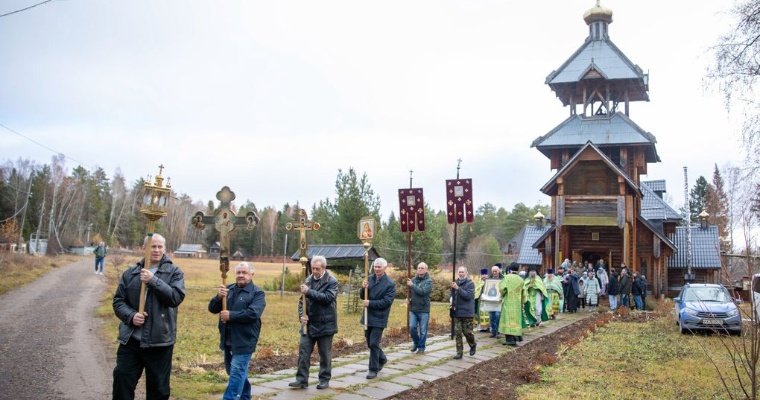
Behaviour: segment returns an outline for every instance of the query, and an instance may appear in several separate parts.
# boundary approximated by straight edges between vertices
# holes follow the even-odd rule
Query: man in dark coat
[[[365,325],[365,337],[370,353],[367,379],[374,379],[386,363],[387,359],[380,345],[383,331],[387,325],[390,309],[396,294],[395,283],[386,275],[387,261],[382,258],[377,258],[373,263],[373,274],[364,281],[360,293],[360,297],[363,301],[366,318],[362,315],[362,321]],[[365,299],[365,288],[368,292]]]
[[[578,303],[578,297],[581,291],[579,281],[580,278],[577,272],[572,268],[570,268],[568,273],[565,278],[567,282],[568,286],[568,292],[566,297],[567,309],[567,313],[574,313],[577,311]]]
[[[234,267],[236,283],[228,286],[220,285],[217,294],[209,301],[208,310],[214,314],[219,314],[218,328],[220,335],[220,347],[223,351],[225,368],[229,376],[228,384],[223,396],[223,400],[251,400],[251,388],[248,378],[248,368],[252,355],[255,350],[261,329],[261,317],[265,308],[265,293],[251,281],[254,274],[253,268],[250,264],[243,262]],[[222,310],[222,300],[227,297],[227,310]]]
[[[632,280],[627,269],[624,264],[621,269],[621,274],[619,282],[620,293],[621,299],[621,306],[625,306],[630,308],[630,298],[632,287]]]
[[[415,352],[424,353],[425,351],[429,317],[430,313],[430,295],[432,291],[432,280],[428,273],[428,267],[426,263],[420,262],[417,267],[416,276],[412,279],[408,279],[407,282],[411,292],[411,296],[409,308],[409,316],[410,332],[413,343],[410,351]]]
[[[145,245],[150,247],[150,260],[142,260],[123,273],[113,298],[113,308],[116,315],[120,320],[116,366],[113,372],[113,399],[133,399],[136,386],[140,377],[145,369],[146,399],[169,399],[173,347],[176,341],[177,309],[185,297],[184,278],[183,272],[165,254],[165,238],[157,233],[145,238]],[[146,285],[144,313],[138,312],[142,282]]]
[[[466,267],[458,267],[457,274],[457,280],[451,284],[452,293],[453,295],[452,303],[457,354],[452,358],[460,360],[463,356],[463,344],[462,335],[466,338],[470,348],[469,353],[472,357],[476,351],[476,344],[473,332],[473,321],[475,308],[474,303],[474,297],[475,285],[468,275]]]
[[[327,262],[324,256],[313,256],[311,263],[312,274],[300,288],[306,299],[307,304],[305,316],[302,301],[299,299],[298,312],[301,323],[307,329],[302,330],[299,349],[298,369],[296,375],[296,381],[289,384],[290,387],[304,388],[308,387],[308,381],[310,358],[316,343],[318,347],[320,363],[318,389],[328,388],[331,376],[332,342],[334,334],[337,333],[337,309],[336,300],[338,285],[336,278],[326,271]]]
[[[611,268],[607,291],[609,301],[610,311],[615,311],[618,306],[618,297],[620,288],[619,277],[617,271],[613,268]]]

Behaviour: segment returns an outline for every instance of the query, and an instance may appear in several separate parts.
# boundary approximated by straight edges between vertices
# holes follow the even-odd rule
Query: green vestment
[[[517,336],[522,336],[523,321],[522,310],[525,297],[522,278],[515,274],[507,274],[499,283],[499,287],[502,297],[502,302],[501,313],[498,330],[502,334]]]
[[[524,316],[524,327],[536,325],[542,321],[547,321],[549,318],[547,313],[549,305],[549,296],[541,278],[537,276],[533,278],[529,278],[524,281],[524,289],[526,293],[526,299],[524,307],[525,311]],[[542,294],[541,307],[540,316],[537,311],[537,307],[536,294],[540,292]]]

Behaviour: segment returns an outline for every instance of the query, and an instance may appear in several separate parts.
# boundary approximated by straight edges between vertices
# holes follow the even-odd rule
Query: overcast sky
[[[260,207],[298,202],[309,207],[320,199],[333,198],[337,171],[351,166],[366,174],[381,199],[383,219],[398,208],[396,189],[409,186],[409,169],[414,170],[414,187],[424,187],[426,199],[434,209],[444,209],[444,180],[456,176],[456,159],[462,158],[461,177],[472,178],[475,205],[487,202],[510,209],[516,203],[550,202],[538,189],[552,176],[548,159],[529,145],[570,115],[543,80],[573,54],[588,34],[581,15],[595,4],[595,0],[461,1],[430,0],[338,1],[145,1],[62,0],[0,18],[0,123],[27,137],[0,128],[0,160],[22,157],[48,164],[54,153],[32,140],[68,156],[67,167],[100,165],[111,177],[118,167],[130,182],[155,172],[162,162],[175,190],[206,202],[224,185],[229,185],[241,201],[248,198]],[[603,0],[602,5],[614,11],[609,37],[628,57],[650,75],[650,103],[631,103],[631,119],[656,136],[661,163],[651,164],[646,179],[666,179],[674,205],[683,204],[683,166],[689,166],[690,186],[700,174],[710,179],[714,165],[740,161],[737,122],[725,110],[719,95],[704,88],[703,77],[711,60],[707,49],[730,27],[725,11],[733,2],[698,2],[682,0]],[[40,0],[2,0],[0,14],[34,4]]]

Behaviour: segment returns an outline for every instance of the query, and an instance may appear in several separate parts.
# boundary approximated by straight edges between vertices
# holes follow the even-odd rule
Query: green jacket
[[[432,291],[432,280],[427,272],[424,276],[420,277],[417,275],[412,279],[411,294],[410,312],[417,312],[430,313],[430,295]]]

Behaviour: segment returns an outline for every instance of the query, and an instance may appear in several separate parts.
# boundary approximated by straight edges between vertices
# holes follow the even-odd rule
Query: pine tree
[[[715,224],[718,228],[720,240],[720,244],[721,252],[730,252],[732,245],[730,241],[729,234],[728,198],[724,188],[724,183],[720,171],[716,164],[715,166],[712,181],[708,186],[707,194],[705,200],[705,210],[710,216],[710,223]]]

